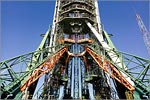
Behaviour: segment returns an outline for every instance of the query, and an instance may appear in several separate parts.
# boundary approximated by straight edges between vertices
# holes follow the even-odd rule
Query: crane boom
[[[142,33],[144,41],[148,51],[149,57],[150,55],[150,33],[146,28],[140,16],[141,15],[136,14],[136,18],[140,29]]]

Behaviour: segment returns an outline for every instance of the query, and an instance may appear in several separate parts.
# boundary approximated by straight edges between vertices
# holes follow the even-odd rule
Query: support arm
[[[114,78],[119,82],[122,84],[133,93],[134,89],[134,88],[127,80],[115,67],[113,64],[112,64],[107,60],[100,55],[97,54],[87,47],[85,47],[86,50],[92,57],[97,63],[99,66],[100,67],[108,74],[113,78]]]
[[[57,62],[58,62],[60,58],[67,50],[66,46],[65,48],[62,49],[58,52],[52,56],[48,59],[36,69],[34,71],[31,75],[21,87],[20,90],[23,91],[38,79],[43,75],[52,69]]]

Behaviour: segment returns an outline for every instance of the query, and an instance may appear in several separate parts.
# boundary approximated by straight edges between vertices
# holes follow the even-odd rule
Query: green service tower
[[[93,100],[110,99],[133,99],[137,100],[142,99],[146,99],[150,98],[150,74],[149,76],[150,68],[150,61],[130,54],[119,52],[115,47],[111,41],[110,38],[111,35],[106,33],[103,28],[101,23],[99,10],[98,5],[98,0],[56,0],[54,15],[52,26],[43,36],[43,40],[35,52],[33,52],[26,54],[7,60],[0,63],[0,68],[1,73],[0,77],[1,89],[0,91],[1,99],[12,99],[16,100],[39,99],[47,100],[55,99],[59,100],[66,99],[89,99]],[[40,82],[40,86],[38,85]]]

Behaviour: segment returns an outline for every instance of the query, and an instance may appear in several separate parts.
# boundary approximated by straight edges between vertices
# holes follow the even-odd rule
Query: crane
[[[146,28],[139,14],[136,13],[136,19],[138,23],[138,24],[143,36],[144,42],[148,51],[149,57],[150,55],[150,33]]]

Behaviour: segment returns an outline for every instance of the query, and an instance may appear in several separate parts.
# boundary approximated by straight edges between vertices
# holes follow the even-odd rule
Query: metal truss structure
[[[52,29],[48,29],[48,30],[45,34],[41,43],[36,51],[15,57],[11,59],[0,62],[0,81],[1,87],[0,91],[1,99],[16,99],[14,100],[23,99],[23,100],[30,99],[93,99],[93,100],[106,99],[146,99],[150,98],[150,60],[139,57],[126,53],[118,51],[112,43],[108,34],[102,27],[99,16],[98,5],[98,1],[96,0],[57,0],[56,3]],[[43,75],[45,80],[41,82],[40,79]],[[37,86],[40,82],[41,87]]]
[[[143,36],[144,42],[147,48],[149,56],[150,56],[150,33],[146,28],[140,16],[141,15],[136,14],[136,17],[138,24]]]

